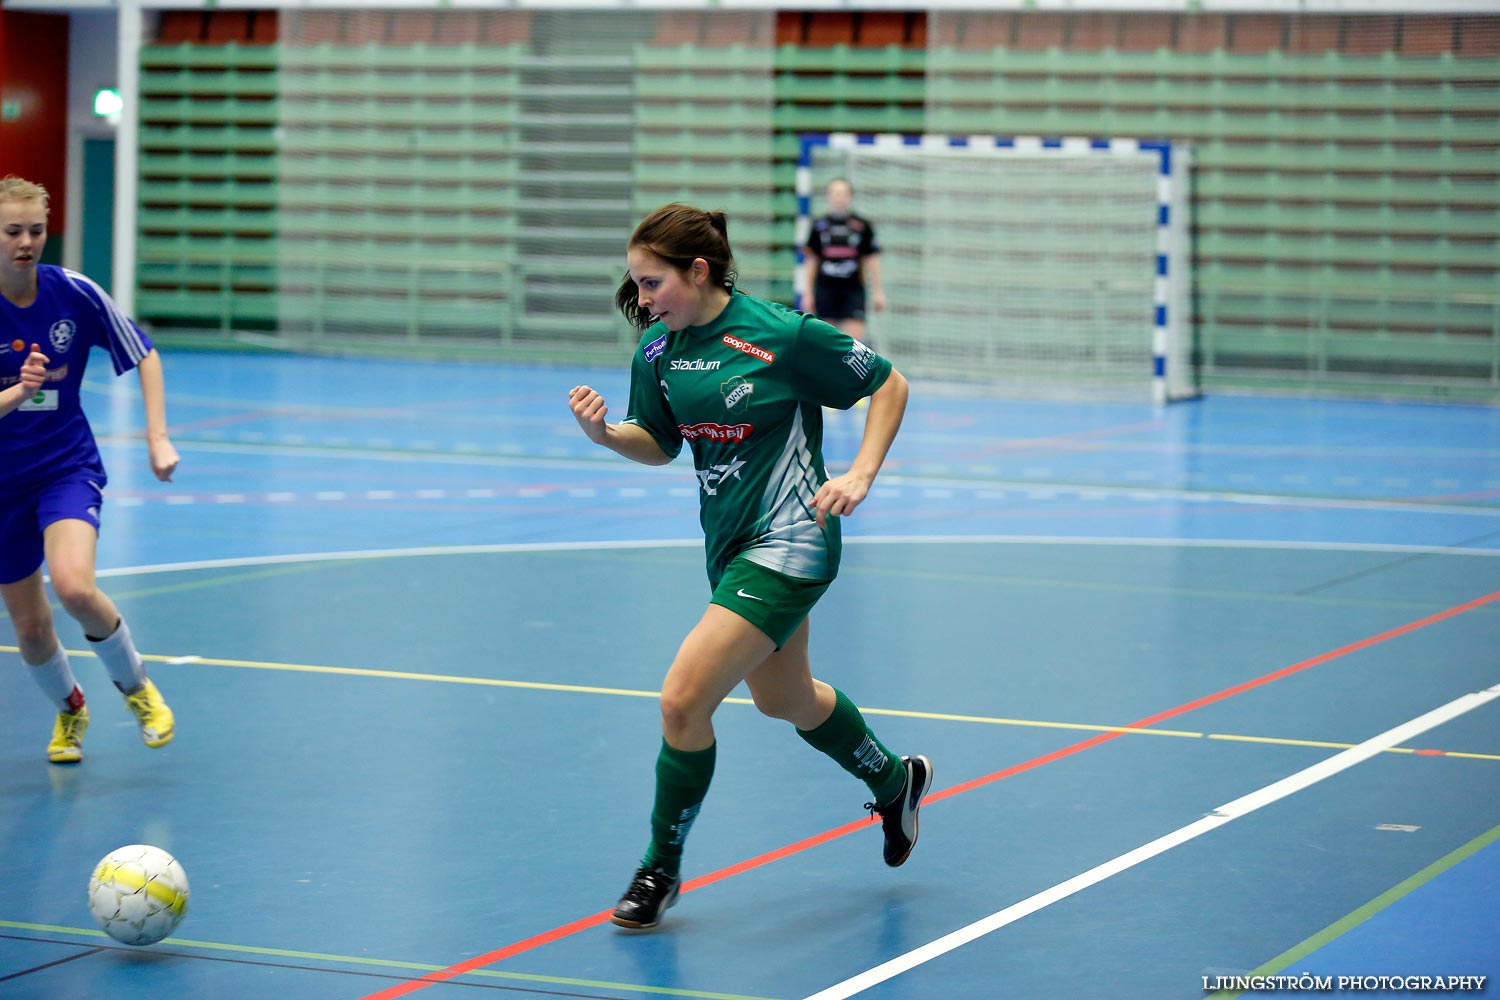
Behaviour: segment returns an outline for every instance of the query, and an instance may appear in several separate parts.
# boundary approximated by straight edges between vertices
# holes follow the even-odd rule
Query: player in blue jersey
[[[0,180],[0,593],[16,632],[22,660],[41,689],[59,709],[47,755],[54,764],[79,762],[89,709],[57,634],[43,582],[44,562],[60,605],[76,620],[137,721],[146,746],[161,747],[174,738],[175,718],[150,679],[117,607],[96,585],[95,564],[100,512],[107,480],[95,439],[80,404],[80,389],[91,347],[107,350],[117,375],[136,368],[145,404],[150,464],[158,480],[169,481],[180,460],[167,435],[161,362],[150,341],[100,287],[81,274],[39,262],[47,238],[48,194],[41,186],[9,175]]]
[[[653,928],[679,895],[682,846],[709,788],[715,757],[714,710],[744,680],[762,714],[794,723],[800,737],[868,785],[884,827],[884,861],[893,868],[904,863],[916,842],[918,807],[932,780],[931,763],[923,756],[898,757],[881,744],[847,696],[810,674],[808,613],[837,574],[842,548],[838,522],[863,502],[901,424],[908,392],[906,380],[885,359],[825,322],[735,289],[725,215],[673,203],[640,223],[628,243],[629,269],[615,301],[643,335],[633,359],[628,416],[620,423],[607,423],[604,398],[587,385],[570,390],[570,408],[588,439],[642,464],[668,464],[689,443],[698,483],[711,599],[705,613],[683,642],[662,684],[662,741],[657,760],[651,839],[634,878],[612,913],[613,923],[635,929]],[[870,400],[862,442],[848,472],[829,479],[821,453],[823,405],[846,409],[867,396]]]

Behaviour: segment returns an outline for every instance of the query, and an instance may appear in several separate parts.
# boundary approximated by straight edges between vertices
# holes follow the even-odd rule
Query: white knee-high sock
[[[122,618],[111,636],[99,640],[89,639],[112,681],[121,692],[128,694],[137,690],[147,680],[144,664],[133,643],[128,625]]]
[[[84,705],[84,696],[71,670],[67,654],[60,644],[53,655],[46,661],[40,664],[27,664],[29,671],[37,684],[48,698],[58,705],[61,711],[75,712]]]

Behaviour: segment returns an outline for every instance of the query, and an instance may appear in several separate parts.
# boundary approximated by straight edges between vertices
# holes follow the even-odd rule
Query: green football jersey
[[[633,358],[629,410],[626,420],[647,430],[666,454],[676,457],[684,441],[690,443],[698,484],[709,579],[716,586],[730,560],[740,555],[781,574],[803,579],[832,580],[842,556],[838,517],[828,517],[825,529],[816,526],[814,496],[827,477],[822,452],[822,406],[845,409],[879,389],[891,371],[890,362],[831,325],[803,313],[736,291],[721,314],[707,325],[671,332],[660,322],[647,329]]]

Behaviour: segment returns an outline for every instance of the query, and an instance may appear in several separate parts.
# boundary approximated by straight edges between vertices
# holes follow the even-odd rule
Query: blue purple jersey
[[[0,295],[0,390],[18,383],[21,367],[34,343],[49,359],[44,387],[18,409],[0,419],[0,494],[16,494],[81,467],[103,467],[91,428],[81,406],[80,392],[91,347],[99,346],[108,352],[117,375],[135,368],[152,349],[152,342],[97,284],[82,274],[52,265],[37,266],[38,296],[30,306],[21,309]]]

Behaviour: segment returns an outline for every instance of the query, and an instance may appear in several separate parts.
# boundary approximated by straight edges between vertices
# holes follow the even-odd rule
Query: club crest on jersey
[[[58,353],[67,353],[72,345],[76,331],[76,326],[72,320],[63,319],[53,324],[49,331],[49,341],[53,349]]]
[[[754,388],[753,384],[740,376],[734,376],[720,384],[720,388],[728,411],[734,413],[743,412],[749,406],[749,397],[753,394]]]
[[[644,347],[643,350],[644,359],[648,362],[653,361],[663,353],[668,338],[668,334],[664,334]]]
[[[867,379],[873,369],[876,356],[875,352],[861,342],[856,340],[851,351],[842,358],[843,363],[847,365],[862,379]]]

